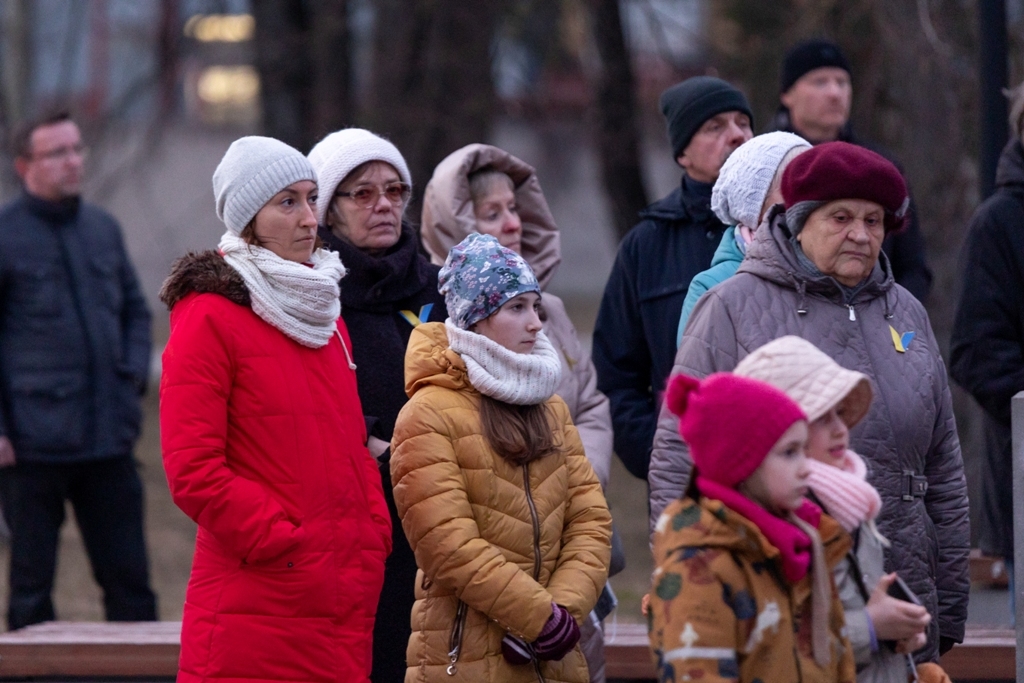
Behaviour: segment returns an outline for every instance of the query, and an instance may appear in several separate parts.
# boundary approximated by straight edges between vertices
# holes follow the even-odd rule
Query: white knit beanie
[[[230,146],[213,174],[213,189],[215,197],[217,215],[234,234],[239,234],[265,204],[276,194],[293,183],[303,180],[317,181],[317,175],[312,165],[298,150],[274,138],[258,136],[247,136],[234,141]]]
[[[757,227],[761,209],[770,189],[772,181],[782,161],[791,150],[800,146],[811,147],[810,143],[798,135],[779,131],[756,136],[737,148],[726,160],[713,187],[711,205],[714,212],[721,221],[728,226],[743,225],[753,229]]]
[[[405,159],[392,143],[366,130],[357,128],[348,128],[331,133],[313,147],[308,156],[320,179],[317,207],[317,216],[319,224],[324,225],[327,212],[338,186],[352,170],[364,163],[371,161],[383,161],[393,166],[404,182],[411,186],[412,180]]]

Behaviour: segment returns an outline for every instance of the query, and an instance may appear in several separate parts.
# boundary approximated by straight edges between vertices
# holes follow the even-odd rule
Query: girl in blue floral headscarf
[[[406,386],[410,399],[399,416],[392,445],[391,470],[397,508],[420,569],[407,658],[411,681],[533,681],[540,674],[545,680],[584,683],[589,680],[586,663],[578,646],[580,621],[592,610],[605,583],[610,555],[610,518],[600,485],[587,459],[565,403],[554,394],[561,368],[559,357],[541,329],[539,284],[527,262],[492,237],[473,233],[451,250],[438,278],[450,317],[443,323],[422,324],[413,331],[406,357]]]

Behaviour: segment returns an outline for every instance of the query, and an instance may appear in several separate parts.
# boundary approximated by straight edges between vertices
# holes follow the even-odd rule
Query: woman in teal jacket
[[[712,209],[719,219],[728,226],[712,259],[710,268],[696,275],[690,283],[682,308],[677,334],[677,346],[681,340],[686,324],[696,303],[705,292],[734,274],[743,260],[747,245],[753,240],[753,234],[768,208],[783,201],[779,188],[783,170],[791,159],[812,146],[798,135],[781,131],[764,134],[753,138],[736,149],[723,166],[712,192]]]

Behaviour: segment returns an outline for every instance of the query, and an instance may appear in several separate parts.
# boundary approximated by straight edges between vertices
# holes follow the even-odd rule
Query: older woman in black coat
[[[393,524],[393,551],[387,562],[384,585],[375,622],[372,680],[376,683],[403,682],[406,673],[405,652],[411,631],[410,617],[414,599],[416,561],[404,535],[394,502],[390,474],[390,441],[398,413],[407,400],[404,382],[404,356],[412,328],[427,321],[444,321],[448,313],[437,287],[438,266],[431,265],[422,253],[417,232],[403,220],[411,189],[411,178],[405,160],[393,144],[363,129],[343,129],[327,136],[310,151],[309,158],[320,178],[318,203],[319,236],[329,248],[338,252],[347,271],[341,286],[342,314],[352,339],[359,394],[366,417],[370,451],[380,462],[382,481]]]

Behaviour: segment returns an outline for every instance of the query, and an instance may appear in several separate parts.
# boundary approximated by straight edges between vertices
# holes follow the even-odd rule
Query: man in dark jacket
[[[961,292],[952,334],[950,372],[953,378],[979,402],[985,413],[986,460],[981,482],[982,508],[979,545],[983,552],[1013,562],[1013,483],[1011,429],[1011,400],[1015,393],[1024,390],[1024,150],[1020,135],[1024,127],[1024,90],[1020,90],[1010,119],[1016,134],[1003,151],[997,169],[996,192],[977,208],[970,223],[961,258]]]
[[[646,479],[656,424],[659,399],[674,360],[679,313],[692,277],[708,268],[725,229],[710,208],[711,190],[723,163],[734,150],[752,137],[752,112],[744,95],[724,80],[703,76],[689,79],[666,90],[661,97],[661,108],[667,122],[674,157],[684,171],[680,188],[640,213],[641,220],[624,238],[605,289],[594,331],[593,360],[598,376],[598,388],[610,399],[616,454],[635,477]]]
[[[0,211],[0,467],[0,488],[6,520],[12,531],[8,627],[13,629],[56,618],[51,598],[59,532],[65,516],[65,500],[71,502],[96,578],[104,593],[104,607],[108,620],[156,620],[155,596],[150,588],[142,521],[144,494],[131,452],[142,421],[139,398],[147,382],[150,351],[149,313],[115,220],[106,212],[79,199],[85,150],[78,127],[64,112],[29,124],[15,140],[15,168],[24,185],[24,193]]]
[[[838,140],[852,143],[875,151],[899,166],[887,152],[854,136],[849,120],[852,97],[852,88],[849,65],[838,46],[826,40],[810,40],[794,46],[785,57],[781,74],[780,105],[774,124],[777,129],[796,133],[814,144]],[[912,202],[908,224],[903,231],[886,237],[882,247],[891,263],[895,280],[924,303],[931,288],[932,274],[925,261],[925,244]]]

